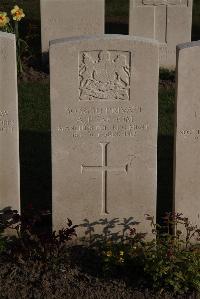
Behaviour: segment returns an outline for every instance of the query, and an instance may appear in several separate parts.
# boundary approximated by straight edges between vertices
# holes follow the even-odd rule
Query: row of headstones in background
[[[20,211],[20,197],[19,152],[19,140],[18,117],[18,105],[17,82],[16,50],[15,36],[11,34],[0,32],[0,210],[6,207],[10,207],[19,211]]]
[[[192,14],[193,0],[130,0],[130,17],[129,34],[131,35],[142,36],[148,38],[152,38],[158,40],[160,43],[160,66],[170,68],[174,68],[176,65],[176,45],[187,42],[191,42],[192,18]]]
[[[40,0],[41,22],[42,53],[48,52],[49,48],[49,41],[61,38],[75,36],[104,34],[104,17],[105,5],[104,0]]]
[[[155,216],[156,212],[156,158],[158,67],[158,44],[154,41],[138,38],[119,36],[105,36],[100,38],[86,38],[68,39],[58,42],[52,42],[50,51],[51,65],[51,103],[52,125],[53,193],[53,218],[54,228],[60,228],[68,216],[72,219],[74,223],[81,223],[86,217],[89,221],[105,217],[109,219],[134,216],[135,220],[143,222],[142,230],[147,230],[143,221],[144,214],[148,213]],[[183,45],[178,48],[177,87],[177,108],[175,158],[175,210],[182,213],[196,224],[200,225],[200,202],[199,198],[200,190],[199,178],[200,174],[200,99],[199,95],[200,69],[200,41]],[[0,187],[0,209],[9,206],[20,211],[19,172],[19,148],[18,125],[16,59],[15,37],[11,34],[0,33]]]
[[[130,0],[129,27],[129,35],[155,39],[160,42],[160,66],[170,68],[174,68],[176,64],[176,45],[182,43],[191,42],[192,14],[193,0]],[[104,33],[105,13],[105,0],[41,0],[41,22],[42,50],[43,54],[47,53],[49,48],[49,41],[61,38],[76,36],[90,36]]]

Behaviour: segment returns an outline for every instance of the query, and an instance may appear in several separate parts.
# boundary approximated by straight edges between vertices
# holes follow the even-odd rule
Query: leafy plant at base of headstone
[[[93,252],[94,257],[100,258],[100,266],[103,276],[110,278],[116,277],[126,281],[134,287],[148,288],[159,294],[168,292],[174,295],[190,293],[194,291],[200,292],[200,247],[198,242],[200,241],[200,230],[195,226],[190,225],[189,220],[180,214],[165,214],[163,226],[156,224],[153,217],[146,215],[146,218],[150,223],[154,237],[149,241],[145,240],[146,234],[137,232],[135,225],[139,223],[132,224],[129,233],[123,234],[123,238],[114,239],[104,238],[100,240],[99,235],[97,242],[90,242],[84,247],[89,253]],[[30,206],[27,214],[22,217],[14,210],[7,208],[0,212],[0,238],[5,230],[9,228],[17,231],[17,236],[7,237],[3,246],[5,254],[22,264],[26,261],[40,262],[44,265],[49,262],[56,266],[62,261],[65,261],[64,256],[70,257],[66,250],[66,244],[76,236],[75,227],[68,218],[68,223],[66,228],[62,229],[57,233],[42,233],[36,229],[44,212],[41,215]],[[89,258],[87,261],[87,268],[91,267],[90,263],[99,264]],[[180,230],[180,226],[184,227],[186,234]],[[74,247],[72,246],[70,250],[74,252]],[[85,257],[81,254],[81,260]],[[196,243],[191,242],[196,239]],[[174,234],[171,232],[174,228]]]
[[[141,266],[140,260],[141,250],[143,242],[144,242],[145,234],[135,232],[131,243],[130,240],[124,243],[116,243],[111,241],[104,244],[104,248],[101,252],[102,258],[102,269],[105,276],[113,276],[115,277],[122,276],[122,277],[128,273],[132,276],[136,274],[136,275],[140,272],[140,264]],[[138,281],[134,280],[137,285],[141,277],[141,275],[137,277]],[[134,267],[134,272],[133,270]]]
[[[34,260],[40,260],[45,261],[52,257],[58,258],[60,253],[65,246],[68,241],[72,240],[72,238],[76,237],[76,233],[75,229],[77,226],[72,224],[71,220],[68,219],[66,227],[61,229],[57,232],[42,232],[36,228],[41,223],[44,212],[39,213],[32,208],[25,214],[27,215],[20,216],[17,211],[9,209],[4,209],[0,215],[0,227],[4,232],[6,229],[13,230],[16,232],[13,236],[6,236],[6,243],[4,248],[4,252],[10,256],[20,260],[25,260],[29,259]]]
[[[200,244],[198,243],[200,240],[200,229],[196,226],[191,225],[188,219],[179,214],[168,213],[164,218],[165,227],[159,225],[155,223],[153,217],[147,215],[147,220],[151,221],[152,231],[156,238],[145,244],[143,251],[144,274],[146,279],[153,288],[161,293],[166,290],[174,294],[183,294],[194,290],[198,292],[200,291]],[[180,230],[181,226],[184,227],[185,232]],[[174,229],[174,233],[171,235],[171,229]],[[193,245],[192,240],[197,242]]]
[[[17,211],[15,210],[13,210],[9,207],[8,207],[1,210],[0,211],[0,253],[4,252],[6,250],[9,240],[8,242],[9,238],[8,235],[6,233],[6,229],[7,229],[17,224],[19,220],[19,216]]]
[[[4,236],[3,235],[4,229],[1,228],[1,225],[0,227],[0,254],[5,250],[6,246],[6,241]]]
[[[4,239],[1,235],[2,232],[0,232],[0,253],[4,251],[6,247],[6,243]]]
[[[152,228],[152,233],[155,237],[147,241],[145,238],[146,234],[138,233],[133,225],[130,231],[130,237],[125,239],[116,241],[108,240],[102,242],[89,244],[95,247],[102,261],[102,271],[106,277],[120,277],[128,281],[135,286],[152,289],[157,293],[168,292],[172,294],[185,294],[195,291],[200,292],[200,229],[196,226],[192,226],[188,219],[179,214],[167,214],[163,217],[164,225],[160,226],[154,222],[154,218],[147,214],[145,218],[149,221]],[[180,230],[180,225],[184,228],[182,233]]]
[[[22,59],[24,54],[28,49],[28,45],[24,40],[20,38],[19,29],[19,23],[25,16],[23,9],[19,8],[19,6],[15,5],[11,11],[12,23],[6,12],[0,12],[0,30],[5,32],[12,33],[16,35],[16,40],[17,60],[17,65],[18,73],[21,74],[23,73],[23,66]]]
[[[88,247],[94,249],[101,261],[101,268],[104,277],[108,277],[122,278],[127,277],[135,280],[135,285],[138,285],[142,277],[141,268],[141,256],[143,244],[145,244],[145,238],[147,234],[139,232],[136,228],[140,223],[133,220],[135,218],[131,217],[127,219],[124,218],[121,223],[118,221],[115,226],[118,225],[122,227],[122,234],[119,233],[119,231],[115,234],[110,230],[106,236],[101,236],[98,234],[94,234],[92,242],[90,238],[88,242]],[[105,234],[105,227],[103,231]]]

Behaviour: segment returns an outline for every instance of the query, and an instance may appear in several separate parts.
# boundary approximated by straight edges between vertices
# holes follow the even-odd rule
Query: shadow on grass
[[[118,23],[106,22],[105,27],[105,34],[119,34],[128,35],[128,30],[129,32],[128,25],[129,24],[122,24]]]
[[[20,131],[20,144],[21,186],[21,205],[22,213],[26,211],[30,206],[39,211],[44,210],[48,210],[51,212],[52,209],[51,204],[52,192],[51,163],[51,139],[50,132],[40,133],[42,132],[28,131]],[[43,224],[51,227],[51,216],[46,219],[47,223]]]
[[[161,218],[166,212],[170,212],[172,211],[173,189],[173,137],[171,136],[159,136],[158,139],[158,178],[157,185],[158,183],[157,190],[157,222],[161,224]]]

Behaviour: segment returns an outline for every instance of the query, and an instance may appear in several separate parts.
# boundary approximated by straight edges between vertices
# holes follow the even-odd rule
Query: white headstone
[[[10,207],[19,211],[20,207],[20,196],[19,173],[19,143],[18,120],[18,105],[17,82],[16,52],[15,36],[11,34],[0,32],[0,101],[0,210],[6,207]]]
[[[49,48],[49,41],[55,39],[68,37],[75,36],[87,35],[102,34],[104,33],[104,1],[106,0],[40,0],[41,12],[41,25],[42,47],[42,53],[48,52]]]
[[[199,91],[200,81],[200,42],[193,42],[178,46],[177,52],[177,104],[176,102],[177,108],[175,149],[175,172],[174,176],[175,182],[175,195],[174,199],[175,211],[179,213],[183,213],[183,217],[188,217],[191,222],[200,226],[200,185],[199,181],[200,175],[200,95]]]
[[[130,12],[129,31],[130,35],[141,36],[156,39],[160,42],[160,66],[170,68],[174,68],[176,64],[176,45],[181,43],[190,42],[191,40],[192,14],[192,6],[193,0],[130,0]]]
[[[52,129],[53,205],[53,223],[54,229],[61,228],[64,224],[67,216],[76,224],[83,223],[84,218],[93,221],[103,218],[112,219],[116,217],[120,219],[133,216],[136,221],[141,221],[141,230],[149,232],[150,228],[144,220],[145,213],[155,216],[156,210],[157,134],[158,84],[159,67],[158,62],[158,43],[152,40],[116,35],[106,35],[102,37],[71,38],[52,42],[50,48],[51,100]]]

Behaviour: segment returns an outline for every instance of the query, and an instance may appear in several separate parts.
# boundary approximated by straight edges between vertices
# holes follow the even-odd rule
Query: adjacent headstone
[[[199,181],[200,175],[200,95],[199,91],[200,79],[200,42],[193,42],[178,46],[177,61],[178,64],[177,69],[177,112],[175,150],[175,195],[174,199],[175,211],[179,213],[183,213],[183,216],[188,217],[191,222],[200,226],[200,185]]]
[[[130,0],[130,12],[129,31],[130,35],[142,36],[155,39],[160,42],[160,66],[170,68],[175,68],[176,62],[176,45],[181,43],[190,42],[191,40],[192,14],[192,8],[193,0]]]
[[[117,35],[107,35],[100,37],[87,37],[66,39],[50,42],[51,105],[52,127],[53,211],[53,228],[57,229],[64,226],[68,217],[76,224],[84,223],[84,219],[91,221],[102,219],[126,218],[133,216],[136,221],[142,221],[141,231],[149,231],[149,226],[144,220],[145,213],[156,216],[156,184],[157,136],[158,80],[159,69],[158,64],[159,47],[157,42],[151,40]]]
[[[41,12],[41,25],[42,47],[42,53],[48,52],[49,48],[49,41],[55,39],[68,37],[75,36],[87,35],[104,34],[104,0],[40,0]]]
[[[20,207],[20,198],[19,175],[19,146],[18,123],[18,106],[17,83],[16,53],[15,35],[11,34],[0,32],[0,101],[0,210],[6,207],[10,207],[19,211]]]

